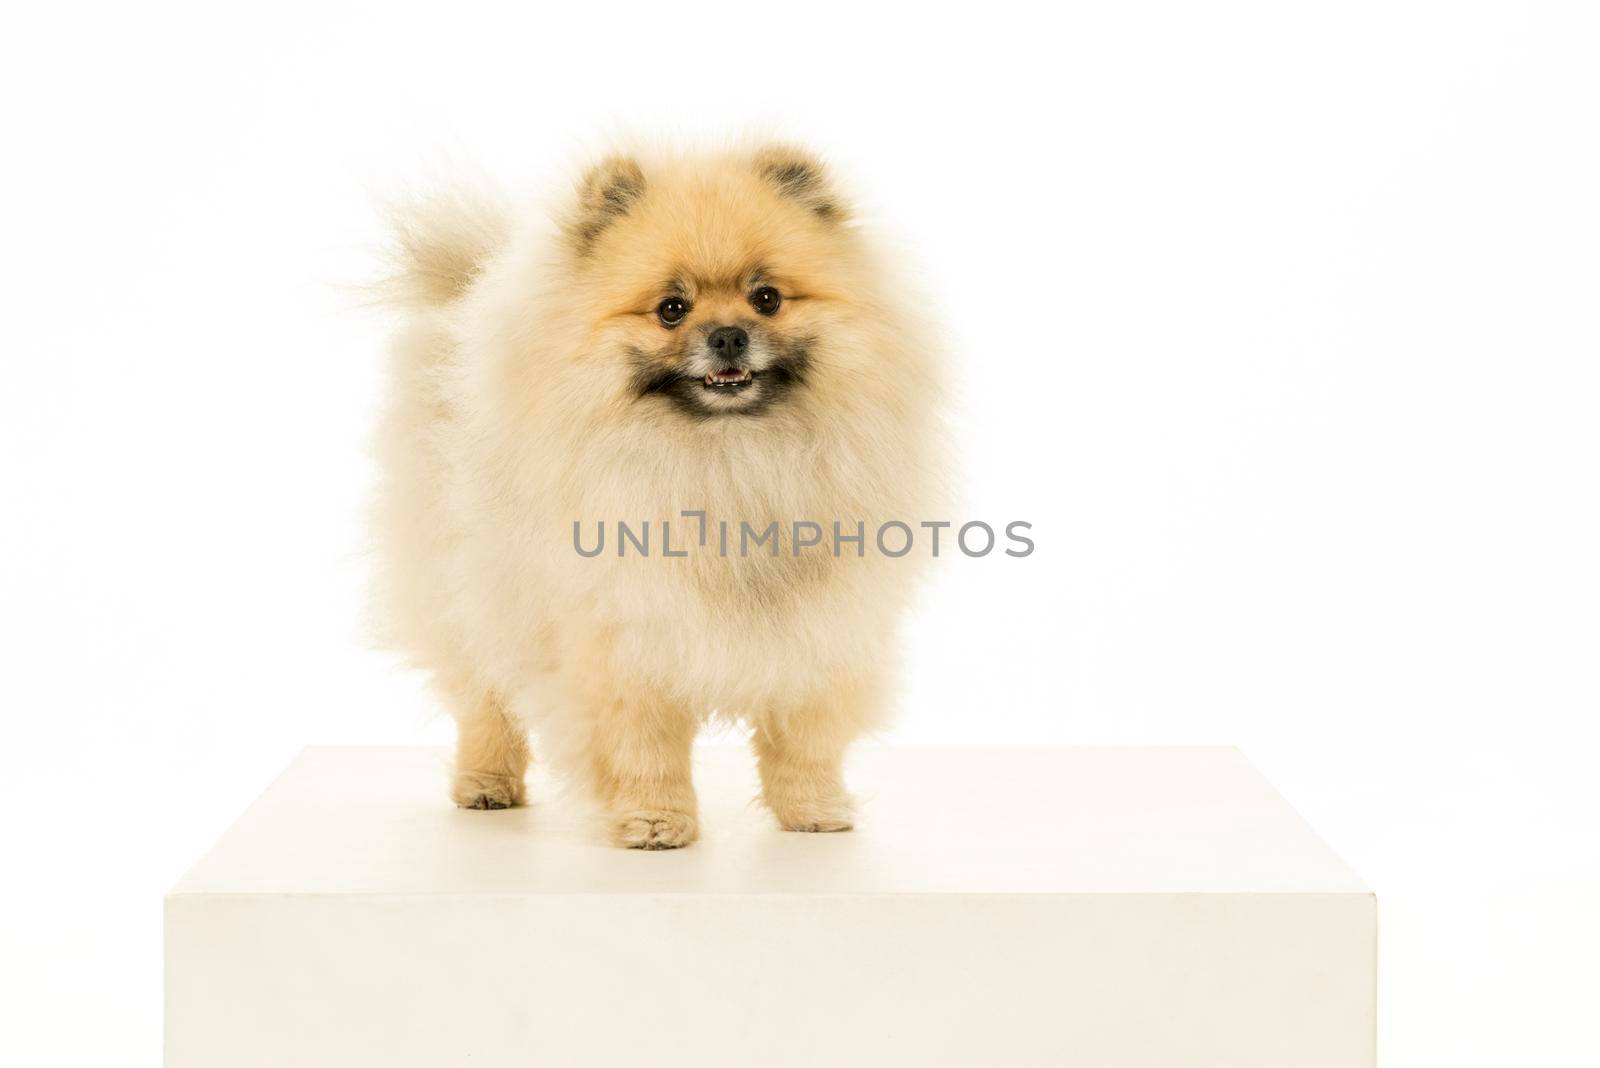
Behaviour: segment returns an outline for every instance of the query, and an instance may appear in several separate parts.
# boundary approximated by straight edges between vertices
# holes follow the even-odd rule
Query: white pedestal
[[[457,811],[445,799],[446,758],[430,749],[307,749],[175,888],[166,901],[166,1064],[171,1068],[529,1065],[838,1066],[1046,1065],[1352,1068],[1374,1064],[1375,904],[1371,893],[1233,749],[930,749],[861,751],[851,781],[863,803],[857,831],[838,835],[783,834],[757,806],[751,761],[737,749],[704,750],[696,759],[705,837],[688,850],[650,854],[603,845],[580,808],[534,779],[527,810]]]

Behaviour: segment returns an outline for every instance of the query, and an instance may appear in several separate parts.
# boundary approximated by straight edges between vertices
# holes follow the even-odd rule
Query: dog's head
[[[688,157],[647,164],[627,155],[608,158],[585,174],[563,227],[570,280],[589,340],[582,358],[598,362],[628,405],[693,421],[757,419],[819,403],[820,395],[872,377],[872,331],[883,324],[872,271],[842,202],[820,161],[792,148],[770,147],[754,151]]]

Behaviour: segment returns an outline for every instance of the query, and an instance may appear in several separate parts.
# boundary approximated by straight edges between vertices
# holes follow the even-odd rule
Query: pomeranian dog
[[[713,715],[741,723],[750,731],[764,802],[788,831],[845,831],[856,817],[841,771],[848,745],[882,721],[895,654],[896,628],[922,553],[880,553],[871,533],[890,520],[914,526],[936,501],[941,452],[938,351],[917,302],[858,223],[820,160],[787,146],[694,153],[613,156],[592,167],[557,209],[521,213],[500,196],[461,192],[408,202],[393,211],[397,268],[385,291],[404,316],[394,347],[392,397],[380,431],[381,484],[375,511],[383,637],[428,673],[459,725],[452,799],[465,808],[496,809],[523,803],[533,734],[542,759],[594,791],[616,844],[649,850],[687,846],[699,833],[690,751],[698,729]],[[729,533],[774,525],[777,534],[751,552],[728,545]],[[626,521],[630,534],[594,553],[595,532]],[[828,533],[820,545],[794,533],[801,519]],[[652,552],[636,536],[648,524],[659,535]]]

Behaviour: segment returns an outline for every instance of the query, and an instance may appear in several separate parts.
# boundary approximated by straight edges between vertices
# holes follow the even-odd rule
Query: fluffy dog
[[[523,216],[495,195],[457,193],[408,203],[394,210],[398,268],[387,292],[405,316],[393,350],[392,397],[379,438],[382,481],[375,511],[384,637],[428,672],[459,725],[453,800],[468,808],[500,808],[524,802],[530,731],[553,766],[592,787],[617,844],[654,850],[688,845],[698,833],[690,750],[698,728],[713,714],[742,722],[751,732],[766,804],[789,831],[846,831],[855,817],[841,773],[847,745],[882,721],[899,617],[921,554],[889,557],[872,544],[879,523],[926,518],[941,469],[936,348],[922,322],[924,310],[869,240],[818,159],[789,147],[651,156],[616,155],[591,168],[558,211]],[[656,525],[652,553],[621,537],[595,556],[574,551],[606,524]],[[774,522],[778,540],[744,553],[736,543],[741,523],[761,532]],[[815,521],[829,536],[812,548],[792,533],[796,520]]]

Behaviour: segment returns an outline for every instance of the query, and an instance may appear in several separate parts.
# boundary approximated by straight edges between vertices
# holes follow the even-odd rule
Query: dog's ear
[[[785,196],[798,202],[824,221],[841,221],[846,213],[842,201],[834,191],[824,164],[811,154],[789,145],[774,145],[763,148],[756,154],[755,163],[759,174]]]
[[[579,183],[577,204],[568,221],[566,229],[570,242],[580,255],[587,254],[606,228],[629,212],[645,192],[645,178],[640,164],[630,157],[612,154],[589,169]]]

